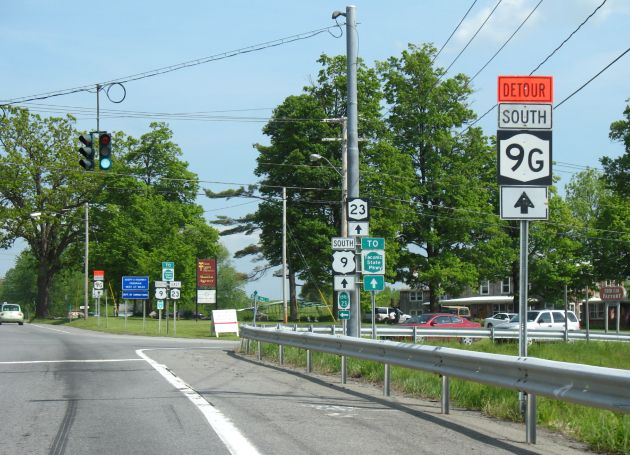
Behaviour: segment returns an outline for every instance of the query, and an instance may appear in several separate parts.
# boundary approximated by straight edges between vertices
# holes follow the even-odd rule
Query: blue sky
[[[330,15],[335,9],[344,11],[347,4],[329,1],[242,1],[237,3],[209,1],[62,1],[25,0],[0,4],[0,40],[3,44],[0,65],[0,101],[88,85],[222,53],[334,25]],[[323,32],[315,37],[236,56],[125,84],[127,95],[123,103],[114,104],[101,97],[101,129],[140,136],[153,120],[147,113],[199,113],[235,117],[231,119],[167,120],[191,170],[198,174],[203,187],[218,191],[254,182],[255,152],[251,144],[269,142],[261,132],[265,119],[286,96],[299,93],[318,72],[317,58],[321,54],[345,54],[346,40]],[[623,151],[622,146],[607,139],[610,123],[621,118],[630,94],[630,53],[554,111],[553,123],[555,175],[561,177],[560,187],[585,166],[598,167],[600,156],[618,157]],[[440,49],[473,2],[469,0],[382,1],[368,0],[355,2],[359,27],[359,55],[369,64],[399,54],[410,43],[432,42]],[[530,74],[603,0],[543,0],[532,16],[493,61],[473,81],[472,107],[480,116],[496,103],[497,75]],[[630,1],[608,0],[580,30],[534,74],[554,76],[555,104],[563,100],[627,49],[630,36]],[[461,72],[473,76],[492,56],[541,0],[503,0],[480,32],[449,70],[449,76]],[[69,112],[78,117],[77,126],[86,130],[95,129],[95,106],[95,94],[84,92],[28,103],[46,116]],[[478,0],[435,63],[448,68],[499,0]],[[209,220],[219,215],[239,216],[254,210],[256,204],[241,200],[211,200],[200,198]],[[246,288],[272,298],[281,298],[281,280],[270,275]],[[21,243],[11,250],[0,252],[0,276],[12,267]],[[236,236],[223,241],[232,252],[257,240],[253,237]],[[498,123],[495,111],[478,123],[487,135],[494,134]],[[254,267],[247,259],[234,262],[241,271]],[[114,86],[110,95],[118,97],[120,89]],[[242,117],[257,117],[261,121],[248,121]],[[113,113],[114,109],[134,112]]]

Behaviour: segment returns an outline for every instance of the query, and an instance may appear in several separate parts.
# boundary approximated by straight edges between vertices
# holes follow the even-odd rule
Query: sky
[[[435,65],[448,69],[448,77],[462,72],[472,77],[484,66],[535,8],[528,20],[490,63],[474,79],[471,106],[480,117],[496,103],[498,75],[528,75],[566,39],[575,32],[534,74],[554,77],[553,157],[561,191],[573,174],[588,167],[599,168],[601,156],[618,157],[623,153],[622,145],[608,140],[610,123],[622,119],[630,94],[630,53],[626,54],[572,97],[558,105],[629,48],[630,1],[623,0],[502,0],[487,20],[499,0],[365,0],[346,4],[327,0],[313,1],[278,0],[229,2],[207,1],[136,1],[24,0],[0,3],[0,102],[100,83],[187,62],[201,63],[155,76],[123,83],[126,97],[117,104],[100,95],[101,130],[122,131],[137,137],[147,132],[152,121],[167,121],[191,171],[198,175],[202,186],[216,192],[256,183],[254,143],[269,144],[261,130],[273,109],[288,96],[297,94],[316,77],[319,67],[316,61],[321,54],[336,55],[346,54],[345,26],[308,37],[308,32],[335,25],[330,15],[354,3],[358,25],[358,55],[369,65],[400,54],[409,44],[432,43],[441,50]],[[79,129],[96,129],[96,94],[84,91],[20,104],[45,116],[74,114]],[[256,202],[242,199],[212,200],[199,196],[208,221],[222,215],[236,218],[256,210]],[[262,280],[248,283],[245,289],[276,300],[282,297],[282,281],[268,273]],[[0,277],[10,269],[24,244],[18,241],[12,250],[0,251]],[[231,253],[258,240],[256,235],[223,237],[222,241]],[[497,125],[496,109],[478,122],[488,136],[496,133]],[[232,262],[240,271],[249,271],[256,265],[246,258]],[[112,101],[120,101],[124,89],[113,86],[109,94]],[[269,47],[259,45],[290,37],[303,38]],[[574,31],[603,1],[603,5],[578,31]]]

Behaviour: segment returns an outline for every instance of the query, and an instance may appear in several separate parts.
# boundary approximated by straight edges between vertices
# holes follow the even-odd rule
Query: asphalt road
[[[526,445],[524,425],[499,422],[481,416],[475,412],[453,409],[448,416],[440,415],[439,403],[401,397],[383,398],[380,389],[360,383],[341,385],[338,377],[324,377],[259,363],[252,358],[234,352],[235,343],[212,340],[190,340],[111,335],[64,327],[26,324],[22,326],[3,324],[0,329],[0,454],[232,454],[236,455],[329,454],[463,454],[568,455],[587,453],[580,445],[538,429],[538,445]]]

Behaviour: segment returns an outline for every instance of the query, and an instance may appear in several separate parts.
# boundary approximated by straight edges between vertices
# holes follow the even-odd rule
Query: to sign
[[[552,151],[552,131],[521,131],[497,130],[497,144],[498,184],[503,185],[521,184],[536,185],[552,185],[551,159]]]
[[[348,274],[353,272],[356,270],[355,253],[352,251],[334,251],[333,254],[333,260],[332,267],[333,271],[339,274]]]
[[[350,307],[350,296],[348,292],[340,292],[338,295],[338,308],[341,310],[348,310]]]
[[[385,242],[384,238],[377,238],[365,237],[361,239],[361,246],[363,250],[369,249],[370,250],[383,250],[385,247]]]
[[[381,250],[374,250],[370,251],[362,251],[363,265],[363,274],[368,274],[383,275],[385,271],[385,252]]]
[[[498,102],[516,102],[539,103],[553,103],[553,77],[549,76],[498,76]]]
[[[368,201],[358,198],[354,198],[348,200],[348,207],[347,216],[349,220],[355,220],[359,221],[364,220],[369,220],[369,216]]]
[[[167,290],[164,288],[156,288],[155,291],[155,298],[160,300],[168,298],[167,297]]]
[[[162,262],[162,280],[165,281],[173,281],[175,276],[174,275],[174,262]]]

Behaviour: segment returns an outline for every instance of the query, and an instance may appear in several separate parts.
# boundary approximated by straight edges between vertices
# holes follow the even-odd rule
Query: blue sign
[[[123,289],[122,294],[122,299],[133,299],[148,300],[149,298],[149,291],[124,291]]]
[[[122,276],[122,291],[149,291],[149,276]]]

